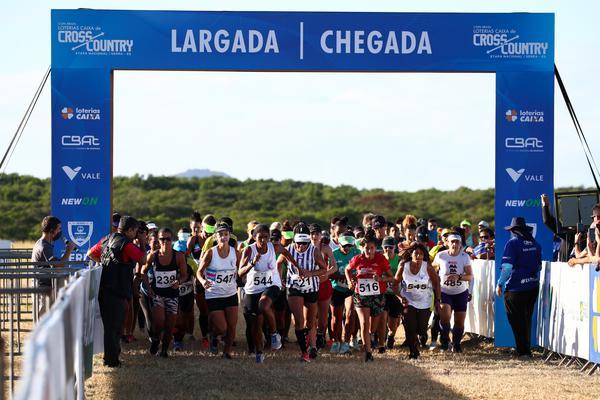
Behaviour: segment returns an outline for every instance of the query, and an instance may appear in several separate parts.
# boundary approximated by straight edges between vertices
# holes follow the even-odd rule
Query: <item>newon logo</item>
[[[77,55],[112,56],[128,56],[132,54],[134,43],[133,39],[116,38],[111,35],[98,26],[81,26],[74,22],[59,22],[57,28],[58,42],[69,47],[70,51]]]

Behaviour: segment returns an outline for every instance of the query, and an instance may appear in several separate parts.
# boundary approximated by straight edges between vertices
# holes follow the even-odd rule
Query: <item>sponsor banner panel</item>
[[[495,291],[495,268],[494,261],[480,260],[473,260],[472,266],[474,277],[471,289],[472,299],[468,305],[467,316],[465,322],[465,332],[470,332],[479,335],[492,338],[494,337],[494,321],[495,317],[494,313]]]

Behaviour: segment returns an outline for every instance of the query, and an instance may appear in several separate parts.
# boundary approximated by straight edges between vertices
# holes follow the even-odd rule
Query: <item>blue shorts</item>
[[[453,311],[458,312],[466,312],[467,310],[468,299],[469,291],[465,290],[464,292],[458,294],[452,295],[441,292],[441,303],[450,305]]]

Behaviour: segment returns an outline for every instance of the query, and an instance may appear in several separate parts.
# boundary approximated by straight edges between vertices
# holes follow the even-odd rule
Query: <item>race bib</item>
[[[445,280],[443,283],[443,286],[449,287],[453,288],[462,286],[463,281],[460,280],[458,281]]]
[[[428,285],[424,283],[418,284],[420,283],[410,283],[406,285],[406,291],[412,293],[418,293],[421,291],[428,289]]]
[[[154,270],[155,286],[158,288],[167,288],[171,287],[176,280],[176,271],[158,271]]]
[[[359,295],[364,296],[371,296],[380,294],[380,284],[373,279],[359,278],[358,281],[358,291]]]
[[[253,279],[253,285],[260,288],[265,288],[273,285],[273,275],[271,270],[266,270],[268,271],[256,272],[255,273]]]
[[[189,294],[193,292],[193,285],[192,281],[189,281],[184,283],[179,286],[179,296],[181,297]]]

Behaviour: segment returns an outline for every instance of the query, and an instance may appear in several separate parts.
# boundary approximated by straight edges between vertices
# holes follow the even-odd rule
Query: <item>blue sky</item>
[[[334,185],[348,184],[362,188],[380,187],[395,190],[415,190],[432,187],[451,189],[461,186],[486,188],[494,186],[494,74],[342,74],[175,72],[123,72],[116,73],[114,100],[114,170],[116,175],[147,174],[174,174],[190,168],[207,168],[223,171],[237,178],[262,178],[310,180]],[[593,151],[600,149],[600,115],[597,111],[600,82],[597,75],[600,58],[600,25],[596,21],[600,5],[592,1],[350,1],[296,1],[66,1],[4,2],[0,27],[0,45],[3,50],[3,61],[0,65],[0,150],[5,150],[50,60],[50,8],[57,8],[313,11],[447,12],[554,12],[556,16],[556,61]],[[48,84],[6,171],[45,177],[50,175],[50,93]],[[592,186],[593,182],[564,104],[557,87],[555,101],[555,186],[580,185]],[[261,171],[253,169],[247,149],[258,139],[261,143],[258,151],[269,161],[270,169]],[[365,150],[378,153],[376,168],[363,168]],[[302,161],[288,157],[292,148],[304,155]],[[338,168],[341,160],[355,167],[350,170]],[[455,168],[450,169],[445,166],[447,159],[454,159]],[[382,144],[374,149],[366,148],[371,143]]]

